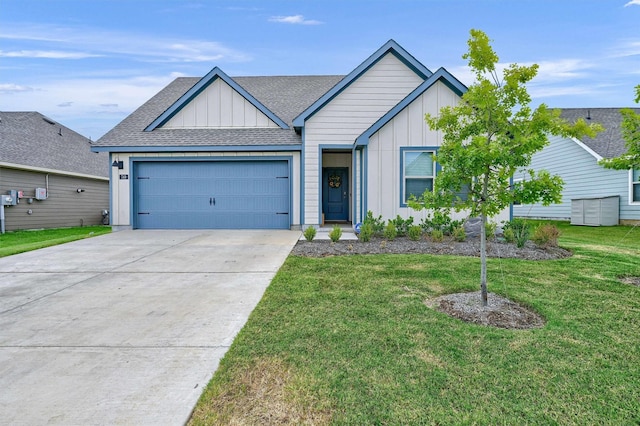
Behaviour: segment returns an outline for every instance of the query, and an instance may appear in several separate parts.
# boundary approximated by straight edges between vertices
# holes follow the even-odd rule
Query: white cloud
[[[632,0],[630,1],[623,6],[627,7],[633,5],[640,5],[640,0]]]
[[[125,117],[153,96],[174,79],[183,75],[179,73],[170,73],[166,74],[143,76],[91,78],[70,78],[30,85],[34,88],[24,88],[10,84],[0,84],[0,91],[7,90],[11,91],[11,96],[0,96],[0,111],[38,111],[66,124],[79,120],[85,123],[87,130],[73,128],[77,131],[82,130],[86,136],[98,137],[105,133]]]
[[[569,58],[552,61],[542,61],[538,62],[539,67],[538,74],[534,80],[544,82],[570,80],[580,78],[587,76],[587,70],[593,69],[594,65],[586,61],[578,59],[573,59]]]
[[[3,83],[5,84],[0,84],[0,93],[10,94],[13,93],[27,92],[34,91],[35,89],[31,87],[27,86],[19,85],[11,83]]]
[[[289,16],[274,16],[268,19],[270,22],[274,22],[291,24],[308,25],[319,25],[323,23],[323,22],[315,20],[311,20],[305,19],[303,15],[293,15]]]
[[[567,85],[563,86],[545,85],[533,85],[528,90],[532,98],[544,98],[570,96],[580,96],[589,95],[601,92],[604,88],[591,84],[586,84],[582,85]]]
[[[52,50],[47,51],[41,50],[21,50],[17,51],[0,51],[0,57],[15,58],[34,58],[57,59],[81,59],[93,57],[98,57],[103,55],[99,55],[81,52],[54,51]]]
[[[612,50],[613,52],[612,56],[617,58],[624,57],[628,57],[640,55],[640,40],[628,40],[623,42],[622,42],[615,46]]]
[[[532,81],[534,84],[558,82],[581,78],[588,76],[588,71],[595,66],[589,62],[579,59],[566,58],[550,61],[542,61],[536,62],[539,66],[537,75]],[[452,74],[462,82],[467,85],[472,84],[475,80],[475,75],[468,66],[459,67],[453,68]],[[498,75],[502,78],[503,72],[510,64],[506,63],[498,63],[497,66]],[[533,63],[518,63],[518,65],[525,66],[531,66]]]
[[[26,51],[9,52],[15,57],[19,56],[38,55],[45,57],[61,59],[79,59],[82,55],[103,56],[126,56],[131,59],[148,62],[205,62],[216,61],[239,62],[249,61],[250,57],[246,54],[214,41],[161,37],[153,35],[113,31],[92,28],[70,27],[61,27],[49,25],[4,25],[0,32],[0,39],[13,40],[27,40],[40,43],[45,49]],[[96,53],[74,53],[78,57],[73,57],[74,51],[83,52],[90,51]],[[51,44],[55,44],[56,50],[45,48]]]

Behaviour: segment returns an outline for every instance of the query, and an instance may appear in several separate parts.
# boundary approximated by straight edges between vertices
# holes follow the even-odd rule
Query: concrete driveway
[[[0,422],[7,424],[148,424],[176,425],[184,423],[225,353],[300,235],[292,231],[136,231],[119,232],[0,259]]]

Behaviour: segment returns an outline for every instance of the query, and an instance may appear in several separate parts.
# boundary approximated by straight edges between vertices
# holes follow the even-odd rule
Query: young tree
[[[477,82],[470,86],[456,107],[443,107],[437,116],[426,114],[425,120],[431,128],[443,132],[443,142],[437,154],[437,160],[443,168],[435,179],[433,192],[427,191],[423,196],[424,208],[451,207],[458,211],[467,210],[472,216],[481,218],[481,293],[483,307],[487,305],[486,231],[487,218],[495,215],[515,201],[523,203],[541,202],[546,205],[559,201],[563,182],[559,176],[552,176],[546,171],[535,172],[529,169],[529,179],[511,186],[510,181],[515,171],[530,165],[532,155],[547,145],[549,135],[578,136],[585,134],[594,135],[599,126],[588,126],[583,119],[572,125],[561,119],[559,111],[553,111],[543,104],[534,109],[529,106],[531,99],[524,85],[537,75],[538,65],[520,66],[513,64],[505,67],[500,78],[497,68],[499,58],[492,48],[488,36],[480,30],[471,29],[468,44],[469,51],[464,56],[475,76]],[[464,199],[455,196],[465,186],[469,195]]]
[[[622,131],[622,136],[625,141],[627,152],[619,157],[608,159],[604,159],[598,162],[606,168],[619,170],[634,169],[640,169],[640,114],[636,114],[632,108],[625,108],[620,111],[623,117],[621,125]],[[636,97],[635,102],[640,104],[640,84],[635,87]]]

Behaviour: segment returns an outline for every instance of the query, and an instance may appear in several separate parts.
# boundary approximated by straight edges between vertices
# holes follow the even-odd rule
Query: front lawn
[[[480,264],[478,258],[428,255],[362,255],[322,258],[289,257],[231,347],[194,411],[191,424],[624,424],[640,423],[640,287],[620,282],[619,277],[640,276],[640,227],[575,228],[564,224],[560,244],[574,251],[574,256],[562,260],[530,261],[511,259],[489,259],[489,290],[533,308],[547,320],[544,328],[528,330],[495,329],[462,322],[425,306],[426,300],[442,294],[478,290]]]
[[[0,257],[9,256],[15,254],[69,242],[85,238],[99,235],[111,232],[111,227],[107,226],[87,226],[85,227],[78,227],[19,231],[7,232],[4,234],[0,234]]]

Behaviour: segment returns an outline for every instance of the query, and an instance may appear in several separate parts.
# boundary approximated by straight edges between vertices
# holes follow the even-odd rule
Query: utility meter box
[[[16,200],[9,195],[2,195],[0,196],[1,200],[0,205],[5,206],[11,206],[16,205]]]
[[[35,191],[35,199],[38,200],[46,200],[47,198],[47,192],[46,188],[36,188]]]

